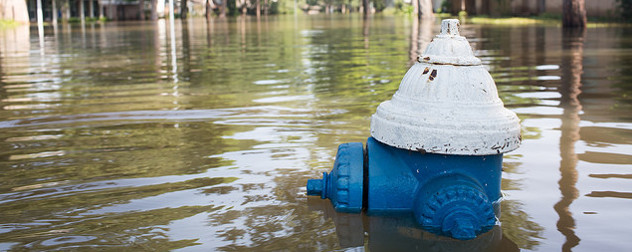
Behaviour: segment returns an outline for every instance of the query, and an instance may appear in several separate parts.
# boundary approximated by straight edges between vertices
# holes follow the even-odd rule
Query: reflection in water
[[[578,97],[581,92],[581,78],[583,71],[583,48],[585,33],[585,29],[564,28],[562,34],[562,60],[561,64],[562,72],[560,105],[563,109],[560,142],[560,151],[561,159],[560,168],[561,178],[558,183],[562,198],[554,207],[559,216],[557,224],[558,230],[566,237],[566,241],[562,247],[562,251],[570,251],[579,244],[580,239],[575,233],[576,224],[569,207],[578,197],[579,193],[575,185],[578,179],[577,166],[578,158],[575,149],[575,144],[580,138],[580,118],[579,113],[583,110]]]
[[[413,65],[417,61],[417,57],[421,55],[425,50],[428,45],[431,41],[434,35],[433,27],[435,26],[435,22],[432,20],[413,18],[413,23],[411,29],[410,47],[409,58],[409,65]]]
[[[173,0],[169,0],[169,28],[171,51],[171,61],[172,67],[173,81],[177,86],[178,80],[177,60],[176,49],[175,26],[175,21],[173,4]]]
[[[310,211],[323,212],[325,218],[333,220],[338,238],[339,243],[342,248],[365,247],[370,251],[449,251],[453,252],[462,251],[500,251],[507,252],[520,250],[516,244],[504,237],[500,226],[496,226],[490,231],[471,240],[463,241],[435,235],[420,228],[416,223],[412,215],[398,216],[367,216],[363,214],[353,214],[336,212],[329,201],[314,197],[310,197],[307,201]]]
[[[321,199],[316,204],[305,196],[305,181],[330,168],[338,143],[367,140],[370,117],[379,103],[392,97],[411,61],[420,53],[437,25],[423,21],[416,25],[401,17],[373,16],[364,21],[360,16],[327,15],[255,18],[193,19],[172,26],[169,19],[152,22],[112,22],[87,25],[65,24],[45,42],[46,57],[39,57],[37,32],[22,28],[3,30],[0,42],[0,223],[0,250],[75,250],[100,248],[131,250],[229,250],[258,251],[285,250],[325,251],[359,247],[378,250],[395,243],[403,250],[461,248],[459,244],[421,231],[404,218],[336,214],[330,210],[312,210],[331,204]],[[582,242],[573,249],[602,245],[605,237],[615,250],[626,250],[625,232],[608,232],[614,228],[623,229],[629,203],[629,171],[631,146],[629,112],[629,76],[625,70],[604,68],[601,53],[620,61],[621,69],[629,69],[632,61],[623,49],[632,33],[614,28],[590,30],[603,36],[584,37],[581,122],[576,114],[581,110],[572,101],[554,77],[567,75],[558,68],[561,41],[556,27],[502,27],[473,25],[464,27],[476,50],[495,77],[504,103],[519,113],[524,123],[524,146],[505,158],[502,191],[510,196],[501,202],[501,228],[468,245],[505,250],[552,250],[571,240],[556,231],[555,222],[560,219],[559,229],[572,231]],[[576,194],[586,179],[610,186],[582,197]],[[563,192],[563,199],[556,207],[560,216],[550,209],[559,199],[556,195],[529,191],[540,188],[554,191],[559,187]],[[560,172],[542,167],[558,167],[557,150],[563,150],[562,181],[553,176]],[[558,145],[558,114],[569,113],[563,124],[562,146]],[[567,142],[567,132],[575,132],[581,125],[581,139]],[[612,40],[605,51],[594,52],[605,39]],[[580,211],[602,213],[601,205],[608,207],[608,214],[584,214]],[[606,72],[618,81],[613,86],[601,71]],[[601,229],[603,236],[581,231]],[[587,165],[594,170],[581,177]],[[579,161],[566,156],[578,152]],[[577,225],[564,221],[577,221],[590,220]],[[558,107],[561,92],[564,102]]]
[[[370,44],[369,41],[370,30],[371,22],[372,19],[365,15],[364,17],[363,15],[363,30],[364,44],[364,48],[367,49],[368,49]]]
[[[30,40],[30,30],[28,25],[20,25],[10,29],[0,29],[0,55],[1,59],[0,63],[1,67],[9,72],[15,71],[11,69],[17,67],[13,64],[8,64],[12,58],[16,58],[23,57],[29,53],[30,47],[30,43],[24,42]]]
[[[45,55],[44,46],[44,32],[43,19],[42,4],[41,0],[36,0],[36,5],[37,11],[36,9],[37,15],[36,13],[37,19],[37,24],[40,49],[40,55],[44,56]]]

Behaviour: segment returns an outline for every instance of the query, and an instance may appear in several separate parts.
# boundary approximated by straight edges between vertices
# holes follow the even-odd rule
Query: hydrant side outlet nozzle
[[[307,185],[307,195],[320,196],[324,199],[329,198],[337,211],[348,212],[360,212],[363,206],[364,180],[364,149],[362,143],[344,143],[339,146],[334,165],[334,167],[330,173],[323,172],[323,179],[309,179]]]

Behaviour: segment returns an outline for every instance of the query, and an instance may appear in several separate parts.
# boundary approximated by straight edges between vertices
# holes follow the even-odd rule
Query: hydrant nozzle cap
[[[442,21],[442,32],[434,38],[420,58],[405,74],[397,91],[391,99],[380,104],[371,120],[371,135],[378,141],[397,148],[430,153],[458,155],[492,155],[504,153],[518,148],[521,141],[521,128],[519,119],[515,113],[505,108],[500,98],[493,78],[481,63],[480,59],[476,58],[467,40],[458,34],[459,20],[450,19]]]
[[[460,24],[458,19],[444,19],[446,20],[442,20],[441,28],[441,32],[439,36],[452,36],[450,37],[459,36],[460,38],[459,29]]]

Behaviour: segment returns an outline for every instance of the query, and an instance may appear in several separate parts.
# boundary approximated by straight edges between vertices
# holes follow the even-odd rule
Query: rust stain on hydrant
[[[433,69],[429,77],[429,80],[432,81],[436,78],[437,74],[437,70],[435,69]]]

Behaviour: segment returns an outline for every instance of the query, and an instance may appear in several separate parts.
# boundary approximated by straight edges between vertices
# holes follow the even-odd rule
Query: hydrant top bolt
[[[447,20],[442,20],[441,31],[440,35],[445,35],[453,37],[456,36],[460,36],[459,31],[459,27],[460,25],[458,20],[456,19],[445,19]]]

